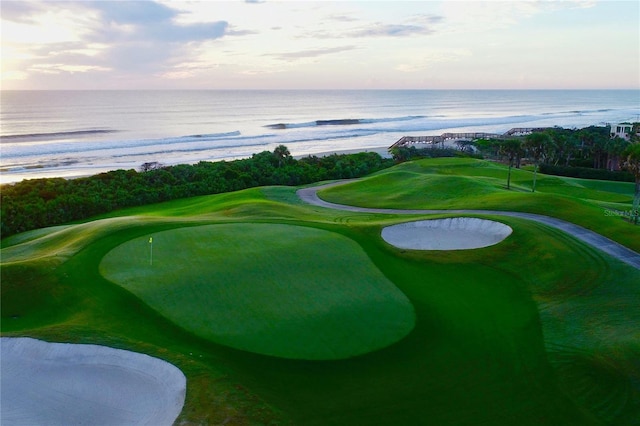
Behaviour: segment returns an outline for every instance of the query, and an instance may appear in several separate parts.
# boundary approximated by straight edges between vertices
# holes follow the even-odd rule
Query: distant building
[[[611,138],[618,137],[628,141],[630,140],[630,136],[632,132],[633,126],[631,123],[624,122],[626,123],[620,123],[616,125],[611,124],[611,129],[610,134]]]
[[[395,143],[389,147],[389,150],[396,148],[424,145],[428,145],[435,146],[439,144],[444,147],[445,142],[466,141],[472,141],[480,139],[503,139],[516,136],[524,136],[529,135],[535,132],[541,132],[551,128],[547,127],[540,127],[538,128],[513,128],[503,134],[475,132],[469,133],[444,133],[438,136],[403,136]]]

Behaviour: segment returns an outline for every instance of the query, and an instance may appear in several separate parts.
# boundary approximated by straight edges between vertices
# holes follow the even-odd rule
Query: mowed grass
[[[533,425],[544,424],[580,425],[605,423],[624,424],[638,409],[625,403],[639,395],[628,391],[629,380],[635,377],[616,354],[637,355],[622,326],[600,350],[615,367],[594,379],[600,385],[588,387],[558,376],[548,362],[548,346],[562,344],[576,338],[577,324],[600,301],[587,295],[610,280],[628,286],[640,279],[640,273],[545,227],[510,218],[507,223],[517,231],[504,242],[492,248],[455,252],[427,252],[398,250],[378,241],[379,227],[361,227],[352,234],[366,249],[368,254],[386,275],[405,292],[416,308],[417,321],[415,330],[406,338],[387,349],[339,363],[292,365],[261,359],[246,359],[256,386],[279,382],[279,387],[265,386],[264,391],[294,415],[294,423],[307,425],[480,424],[504,425],[521,424]],[[566,322],[574,325],[568,334],[555,332],[546,339],[547,326],[538,316],[540,302],[551,300],[561,303],[568,299],[575,300],[585,293],[585,309],[579,317],[567,316]],[[607,388],[621,390],[615,397],[597,399],[603,407],[618,406],[613,415],[588,412],[594,406],[578,404],[585,392],[605,394]],[[633,324],[634,315],[620,312],[627,324]]]
[[[506,190],[507,170],[505,166],[482,160],[446,159],[428,159],[402,164],[357,182],[325,189],[320,192],[321,198],[331,202],[365,207],[411,209],[475,209],[532,212],[566,220],[604,235],[636,251],[640,251],[640,228],[624,220],[613,208],[622,212],[630,210],[634,191],[633,183],[593,181],[538,174],[537,192],[531,193],[533,172],[512,168],[512,189]]]
[[[363,354],[390,345],[407,335],[414,326],[414,312],[410,302],[371,262],[362,249],[352,241],[339,234],[307,227],[278,224],[250,224],[245,223],[201,226],[164,231],[153,236],[153,246],[146,237],[129,241],[115,248],[105,256],[100,265],[102,275],[130,291],[174,323],[197,335],[235,348],[268,355],[299,359],[339,359]]]
[[[166,203],[112,214],[115,218],[37,232],[3,241],[1,295],[2,335],[27,335],[54,341],[97,343],[147,353],[170,361],[186,373],[188,386],[185,407],[176,424],[279,425],[601,425],[636,425],[640,416],[638,314],[640,272],[545,226],[513,218],[489,217],[512,226],[514,233],[495,247],[457,252],[426,252],[395,249],[380,239],[382,226],[413,219],[407,216],[361,214],[304,206],[295,198],[295,188],[273,187]],[[378,271],[410,301],[415,314],[415,326],[407,336],[390,345],[362,355],[338,360],[306,360],[267,356],[219,344],[180,327],[131,292],[101,276],[100,263],[121,246],[136,243],[135,255],[148,267],[148,237],[154,236],[154,265],[164,237],[181,230],[193,229],[194,241],[204,236],[203,227],[277,226],[299,228],[342,236],[365,254],[369,267]],[[570,211],[577,204],[594,204],[568,195],[535,193],[535,199],[508,200],[523,209]],[[473,160],[404,164],[398,171],[446,168],[441,175],[460,176],[453,172],[479,164]],[[502,194],[501,168],[477,165],[491,175],[479,180],[487,191],[480,199]],[[363,185],[356,191],[370,194],[361,200],[369,205],[389,195],[374,185]],[[405,192],[413,209],[419,191],[398,181],[396,189]],[[283,233],[262,241],[266,248],[279,246]],[[309,276],[302,261],[297,276]],[[513,192],[527,190],[525,179]],[[170,259],[179,259],[181,251],[173,249]],[[471,175],[470,193],[478,190]],[[341,243],[329,244],[331,250],[343,247]],[[240,256],[241,246],[231,256]]]

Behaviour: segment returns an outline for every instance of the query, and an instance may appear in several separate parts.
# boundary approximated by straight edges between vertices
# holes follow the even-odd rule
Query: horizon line
[[[153,91],[256,91],[640,91],[640,87],[634,88],[351,88],[347,89],[343,88],[80,88],[82,89],[70,88],[34,89],[29,88],[9,89],[0,88],[0,92],[19,91],[39,91],[43,92],[50,91]]]

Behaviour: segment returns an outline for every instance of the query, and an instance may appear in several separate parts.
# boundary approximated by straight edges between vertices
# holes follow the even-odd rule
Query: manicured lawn
[[[335,211],[303,205],[295,196],[296,188],[270,187],[142,207],[112,214],[110,218],[18,235],[3,241],[0,295],[2,336],[30,336],[52,341],[95,343],[146,353],[172,362],[187,375],[187,399],[177,424],[278,425],[615,425],[632,426],[640,416],[640,345],[640,310],[640,272],[545,226],[514,218],[488,216],[512,227],[514,231],[503,243],[482,249],[446,252],[400,250],[385,243],[379,235],[383,226],[426,216],[396,216]],[[402,165],[330,194],[348,204],[424,207],[446,206],[549,212],[595,226],[628,243],[637,237],[636,229],[615,218],[598,218],[599,203],[625,197],[623,184],[590,184],[575,180],[549,180],[540,192],[529,194],[530,172],[514,171],[514,191],[505,191],[506,169],[476,160],[443,159]],[[149,265],[149,236],[154,237],[154,265]],[[322,358],[349,358],[308,360],[310,352]],[[580,197],[563,185],[579,188]],[[327,348],[345,352],[335,357]]]
[[[506,190],[507,170],[504,166],[480,160],[446,159],[428,159],[402,164],[357,182],[326,189],[320,192],[321,198],[331,202],[365,207],[421,209],[477,209],[531,212],[564,219],[600,233],[636,251],[640,251],[640,228],[611,213],[608,209],[630,210],[634,191],[632,183],[593,181],[538,174],[537,192],[530,192],[534,173],[516,169],[512,169],[512,190]]]
[[[146,236],[128,241],[109,252],[99,265],[102,275],[130,291],[170,320],[199,336],[233,347],[263,354],[298,359],[338,359],[363,354],[395,343],[411,331],[414,325],[414,312],[410,302],[371,262],[359,246],[349,239],[339,234],[307,227],[277,224],[252,224],[242,223],[181,228],[155,234],[151,245]]]

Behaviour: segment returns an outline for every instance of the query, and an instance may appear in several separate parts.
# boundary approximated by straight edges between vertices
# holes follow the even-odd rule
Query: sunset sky
[[[636,1],[392,1],[160,1],[156,2],[110,1],[4,1],[0,3],[2,47],[1,89],[463,89],[640,89],[640,3]]]

